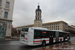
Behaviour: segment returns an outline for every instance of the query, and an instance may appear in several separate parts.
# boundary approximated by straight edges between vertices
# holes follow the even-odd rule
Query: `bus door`
[[[51,31],[49,33],[49,43],[52,44],[53,42],[53,35]]]
[[[66,41],[67,36],[66,35],[68,34],[64,33],[64,41]]]
[[[67,33],[67,39],[70,40],[70,33]]]
[[[67,38],[65,37],[64,36],[64,41],[67,41],[65,39]]]
[[[35,29],[34,32],[34,43],[37,44],[41,44],[42,41],[41,36],[42,31]]]

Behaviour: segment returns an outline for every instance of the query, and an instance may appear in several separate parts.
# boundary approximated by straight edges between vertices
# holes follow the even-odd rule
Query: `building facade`
[[[53,22],[45,23],[44,22],[43,27],[48,29],[51,30],[58,30],[67,31],[68,29],[68,24],[66,22],[62,21],[55,21],[57,22]]]
[[[71,27],[75,28],[75,25],[71,25]]]
[[[0,0],[0,38],[11,37],[11,30],[12,22],[13,10],[14,4],[14,0]]]
[[[42,27],[42,23],[41,16],[41,12],[42,12],[39,5],[38,6],[35,12],[36,16],[35,14],[34,26],[35,27]]]
[[[50,30],[57,30],[68,31],[68,24],[66,22],[62,21],[57,21],[55,22],[43,23],[42,26],[44,28],[46,28]],[[34,24],[30,24],[32,25],[29,25],[17,27],[18,30],[21,30],[21,28],[26,27],[34,27]]]
[[[73,25],[69,26],[68,27],[69,31],[75,31],[75,26]]]
[[[17,30],[20,30],[24,27],[41,27],[46,28],[50,30],[59,30],[66,31],[73,30],[74,32],[75,28],[73,28],[74,26],[73,27],[68,25],[66,22],[62,21],[50,22],[46,23],[42,23],[41,16],[41,10],[39,5],[38,4],[38,8],[37,8],[35,13],[36,13],[35,17],[34,24],[23,26],[17,27]]]

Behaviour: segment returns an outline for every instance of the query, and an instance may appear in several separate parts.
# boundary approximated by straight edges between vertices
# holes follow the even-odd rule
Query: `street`
[[[27,46],[23,44],[18,41],[0,41],[0,50],[75,50],[75,37],[72,37],[70,41],[66,42],[53,44],[44,46],[38,45],[40,46]]]

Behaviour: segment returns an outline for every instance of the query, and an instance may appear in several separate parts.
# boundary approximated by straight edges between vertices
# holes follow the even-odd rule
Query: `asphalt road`
[[[41,46],[27,46],[23,44],[18,41],[0,41],[0,50],[75,50],[75,37],[72,37],[70,41],[68,42],[58,43],[44,46],[39,45]]]

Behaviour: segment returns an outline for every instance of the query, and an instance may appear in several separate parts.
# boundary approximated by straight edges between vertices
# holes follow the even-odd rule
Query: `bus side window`
[[[42,31],[42,38],[47,38],[48,36],[47,35],[47,31]]]
[[[41,31],[39,30],[34,30],[34,39],[41,38]]]
[[[67,37],[67,33],[63,33],[63,36],[66,37]]]
[[[55,31],[52,32],[53,36],[54,38],[55,36]]]
[[[48,30],[47,33],[47,37],[51,36],[50,35]]]
[[[59,37],[63,37],[63,34],[65,33],[59,32]]]

